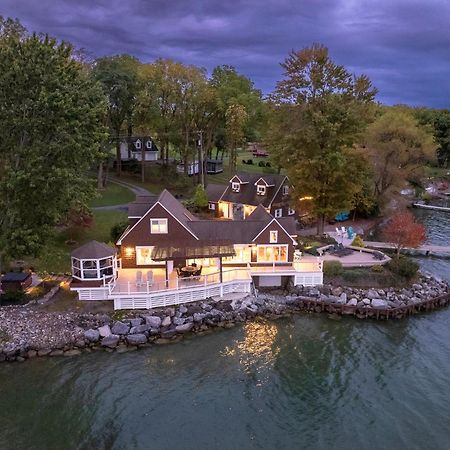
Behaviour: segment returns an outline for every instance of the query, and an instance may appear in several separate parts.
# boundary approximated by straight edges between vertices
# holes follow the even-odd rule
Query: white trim
[[[276,185],[272,184],[268,184],[266,180],[265,181],[263,177],[261,177],[253,184],[256,186],[258,186],[258,182],[261,180],[265,183],[266,187],[272,187]]]
[[[234,182],[232,181],[235,177],[236,178],[238,179],[240,184],[246,184],[250,183],[247,181],[243,181],[236,175],[234,175],[229,181],[230,183]]]
[[[216,210],[216,204],[213,202],[209,202],[208,205],[208,209],[214,211]]]
[[[158,200],[158,201],[153,204],[150,208],[133,226],[129,227],[128,231],[126,230],[116,243],[116,245],[122,245],[121,242],[146,216],[150,213],[155,206],[159,204],[162,208],[190,233],[196,240],[200,239],[186,226],[180,221]]]
[[[282,208],[279,208],[275,209],[274,213],[274,217],[277,218],[281,218],[282,216]]]
[[[273,218],[271,222],[264,227],[255,237],[252,241],[253,243],[271,224],[275,221],[281,228],[286,234],[288,236],[291,238],[294,244],[298,244],[296,242],[292,237],[286,230],[276,219],[277,218]]]
[[[128,219],[139,219],[143,216],[128,216]]]
[[[257,263],[265,263],[282,264],[289,263],[289,245],[287,244],[274,243],[272,244],[258,244],[256,247],[256,251]],[[286,260],[279,261],[275,261],[273,258],[271,261],[259,261],[259,249],[264,247],[284,247],[286,250]],[[273,252],[272,255],[273,257]]]
[[[231,182],[231,188],[233,192],[240,192],[240,187],[241,183],[235,182]]]
[[[289,207],[288,210],[288,216],[290,216],[295,215],[295,211],[296,213],[295,209]]]
[[[278,243],[278,230],[272,230],[270,231],[269,232],[269,240],[271,244],[274,244]],[[274,240],[272,240],[272,233],[274,233]]]
[[[286,176],[285,176],[282,182],[279,187],[274,194],[269,204],[271,206],[273,201],[278,193],[280,189],[281,189],[284,184],[287,179],[288,181],[288,177]]]
[[[283,188],[282,195],[284,196],[289,195],[289,185],[283,183]],[[287,190],[287,192],[284,191]]]

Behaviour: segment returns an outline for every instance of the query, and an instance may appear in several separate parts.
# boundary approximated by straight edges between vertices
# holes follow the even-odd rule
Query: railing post
[[[149,285],[149,281],[147,281],[146,285],[147,283],[147,294],[149,294],[149,290],[150,286]]]
[[[130,294],[130,281],[128,281],[128,294]]]
[[[178,291],[179,287],[179,280],[177,275],[176,282],[176,288]]]

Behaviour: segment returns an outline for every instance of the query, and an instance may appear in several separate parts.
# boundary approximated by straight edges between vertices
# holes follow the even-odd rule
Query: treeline
[[[237,149],[249,141],[264,141],[274,165],[288,173],[294,188],[293,202],[302,209],[309,208],[318,219],[320,233],[325,219],[339,211],[355,209],[368,214],[387,205],[408,181],[418,181],[424,164],[436,160],[443,166],[449,166],[450,111],[398,107],[389,108],[375,103],[376,90],[366,76],[356,76],[331,60],[325,47],[316,45],[291,53],[283,64],[284,74],[271,95],[265,99],[249,78],[227,65],[216,67],[209,75],[205,69],[165,59],[144,63],[129,55],[106,57],[91,61],[69,44],[41,35],[29,34],[18,21],[0,18],[0,126],[3,132],[0,148],[0,252],[16,257],[38,253],[52,228],[77,212],[85,210],[94,189],[87,172],[94,167],[102,168],[112,148],[116,148],[117,172],[121,171],[120,142],[129,140],[131,136],[149,134],[157,141],[165,164],[174,154],[186,162],[199,158],[198,151],[204,151],[204,157],[228,154],[231,168],[235,170]]]

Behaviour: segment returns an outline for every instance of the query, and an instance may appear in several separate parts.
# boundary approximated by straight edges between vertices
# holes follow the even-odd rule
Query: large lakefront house
[[[233,292],[251,292],[255,286],[279,286],[291,280],[296,285],[313,285],[322,284],[322,262],[316,257],[301,257],[296,250],[296,231],[293,217],[274,218],[263,205],[259,205],[243,220],[200,219],[187,210],[174,196],[165,190],[158,196],[139,196],[129,206],[129,225],[117,242],[115,248],[93,241],[73,251],[72,256],[72,270],[73,278],[71,289],[77,291],[81,300],[113,299],[115,309],[141,309],[189,302]]]
[[[243,172],[237,174],[230,179],[228,185],[209,184],[206,190],[209,203],[209,209],[214,212],[216,217],[239,220],[245,219],[250,216],[257,207],[261,206],[269,213],[276,218],[295,216],[295,210],[291,207],[289,193],[290,190],[288,178],[283,175],[269,174],[254,174]]]

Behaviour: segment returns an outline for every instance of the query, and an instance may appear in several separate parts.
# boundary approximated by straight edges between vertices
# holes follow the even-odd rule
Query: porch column
[[[166,288],[170,287],[169,286],[169,275],[168,262],[166,259],[165,264],[165,278],[166,282],[165,280]]]
[[[220,278],[220,282],[223,283],[222,268],[222,258],[223,257],[219,256],[219,268]]]

